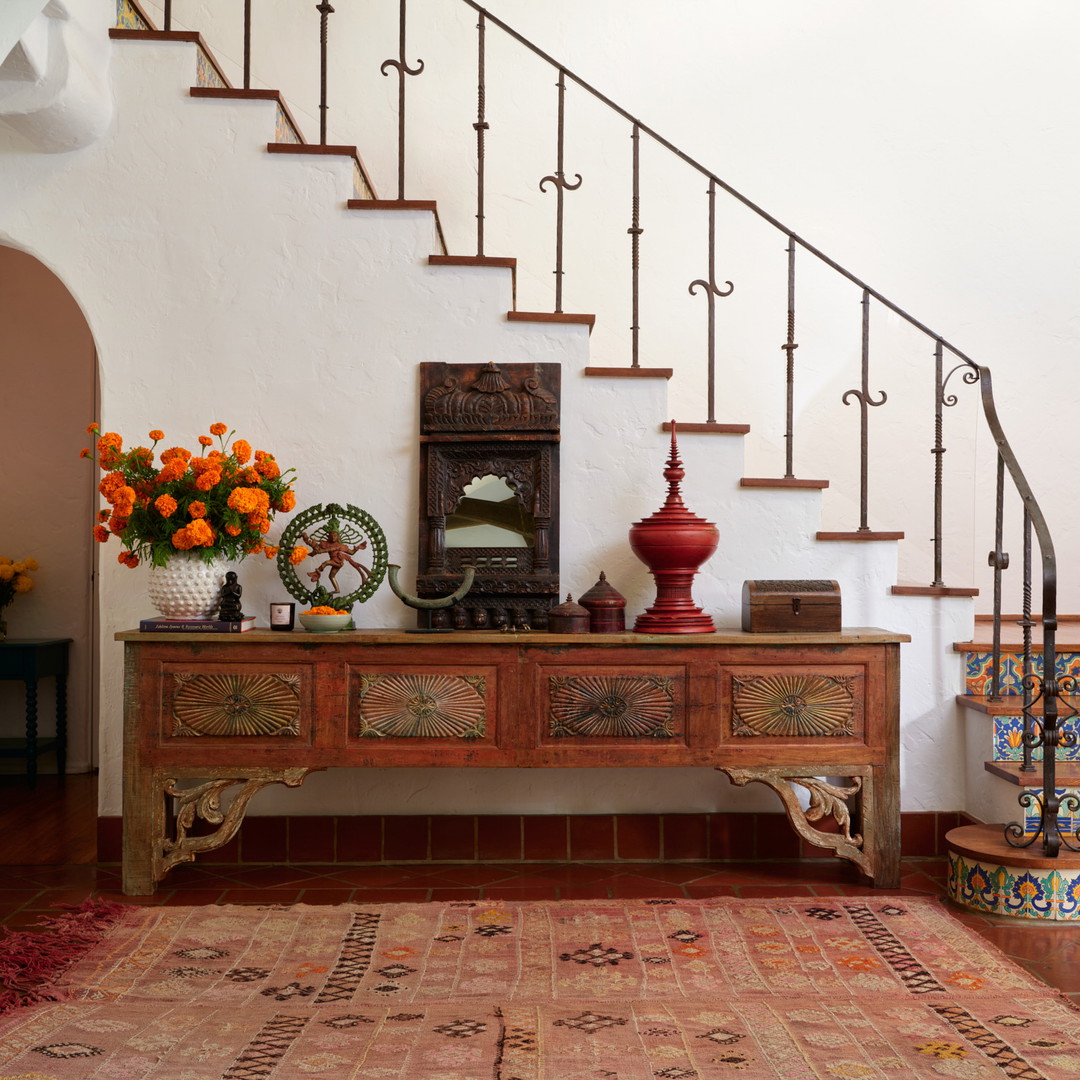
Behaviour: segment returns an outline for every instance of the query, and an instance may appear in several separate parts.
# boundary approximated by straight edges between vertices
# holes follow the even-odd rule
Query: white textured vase
[[[179,551],[171,555],[165,567],[151,566],[148,584],[149,600],[164,618],[177,619],[204,619],[214,617],[218,611],[225,571],[225,560],[216,558],[209,562],[204,561],[196,552]]]

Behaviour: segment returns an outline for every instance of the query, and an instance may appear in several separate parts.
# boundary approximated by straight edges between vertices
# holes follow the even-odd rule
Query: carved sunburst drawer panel
[[[167,742],[177,739],[197,739],[210,743],[239,740],[248,743],[287,741],[292,744],[311,744],[314,727],[312,701],[313,672],[309,666],[292,664],[259,664],[201,663],[196,667],[185,664],[164,664],[161,671],[161,717],[160,739]]]
[[[451,666],[363,665],[350,668],[349,684],[348,739],[364,741],[369,749],[380,743],[417,745],[434,741],[449,744],[491,745],[496,739],[497,668],[493,666]]]
[[[685,667],[676,665],[646,666],[619,665],[605,668],[541,665],[537,670],[539,743],[550,745],[565,745],[570,742],[629,746],[659,743],[685,745],[687,728],[686,703],[687,673]]]
[[[721,734],[725,744],[757,740],[765,743],[862,742],[866,741],[866,673],[862,666],[839,665],[813,668],[765,666],[749,666],[721,670],[721,700],[727,704]]]

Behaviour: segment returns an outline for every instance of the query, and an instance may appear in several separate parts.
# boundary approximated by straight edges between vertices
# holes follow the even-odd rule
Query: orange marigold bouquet
[[[177,445],[155,453],[165,434],[157,429],[148,432],[151,447],[137,446],[125,451],[121,437],[115,433],[102,433],[94,423],[86,431],[96,437],[96,460],[105,474],[98,488],[110,508],[99,510],[94,528],[95,539],[102,543],[116,535],[124,548],[117,561],[132,568],[147,558],[154,566],[164,566],[174,551],[196,551],[207,561],[219,556],[232,561],[260,552],[273,557],[263,539],[276,512],[289,512],[295,507],[292,469],[283,472],[271,454],[253,449],[247,441],[235,438],[224,423],[215,423],[198,440],[198,454]],[[93,459],[94,451],[88,447],[81,456]]]

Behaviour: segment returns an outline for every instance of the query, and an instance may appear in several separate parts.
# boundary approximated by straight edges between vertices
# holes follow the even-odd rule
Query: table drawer
[[[162,745],[196,738],[202,746],[226,743],[310,745],[313,741],[314,719],[313,699],[314,671],[311,665],[298,664],[207,662],[196,663],[164,663],[160,669],[160,703],[158,733]]]
[[[493,665],[438,665],[365,664],[349,666],[347,737],[350,745],[362,744],[364,752],[379,751],[379,747],[441,745],[491,746],[497,742],[496,704],[498,695],[498,669]]]
[[[720,700],[724,703],[721,730],[721,742],[725,745],[804,745],[817,743],[835,745],[865,744],[867,740],[866,707],[867,682],[865,668],[860,665],[837,665],[809,667],[763,665],[720,668]]]

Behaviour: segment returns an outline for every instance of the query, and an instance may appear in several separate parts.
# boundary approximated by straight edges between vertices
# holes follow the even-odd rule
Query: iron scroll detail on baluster
[[[946,451],[944,444],[944,409],[956,407],[959,399],[956,394],[946,393],[949,381],[959,371],[963,371],[962,380],[967,385],[977,384],[980,374],[968,364],[962,363],[955,366],[947,374],[943,374],[944,362],[944,344],[939,338],[935,343],[935,442],[930,452],[934,459],[934,535],[932,539],[934,564],[932,587],[944,587],[943,572],[943,489],[944,471],[943,456]]]
[[[397,197],[400,201],[405,199],[405,147],[406,125],[406,76],[417,76],[423,73],[425,66],[423,59],[417,58],[415,66],[410,66],[406,59],[407,0],[400,0],[399,9],[399,57],[384,60],[380,68],[382,75],[387,76],[390,69],[398,71],[398,145],[397,168],[398,172]]]
[[[868,408],[883,406],[889,398],[884,390],[879,391],[880,399],[875,401],[869,387],[869,309],[870,295],[869,290],[864,289],[862,299],[861,368],[861,388],[846,391],[842,397],[843,405],[849,405],[852,397],[860,403],[860,523],[857,532],[869,532],[868,514],[869,466],[868,461],[869,441]]]
[[[576,182],[567,181],[564,168],[565,132],[565,113],[566,71],[560,67],[557,86],[558,90],[557,133],[557,163],[556,172],[543,177],[539,183],[540,192],[546,192],[546,184],[552,184],[556,192],[556,267],[554,271],[555,277],[555,313],[563,313],[562,295],[564,268],[563,260],[564,246],[564,192],[577,190],[581,187],[583,180],[581,174],[575,174]]]
[[[715,406],[715,299],[730,296],[734,290],[734,284],[729,280],[725,281],[726,289],[721,289],[716,282],[715,262],[716,252],[716,213],[715,209],[716,191],[716,181],[710,177],[708,192],[708,279],[694,279],[687,288],[691,295],[695,295],[699,287],[705,291],[708,303],[707,311],[708,325],[707,358],[707,422],[711,424],[716,423]]]

